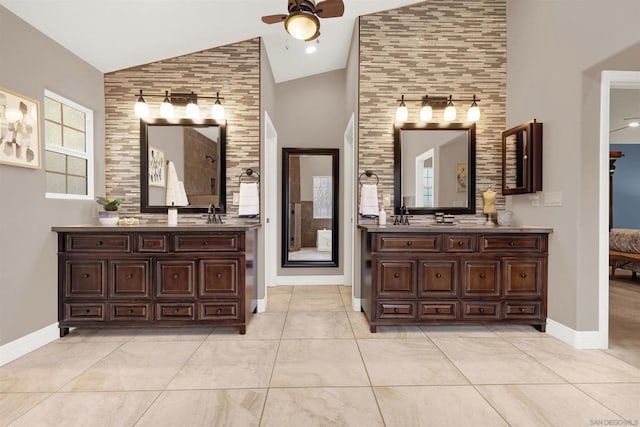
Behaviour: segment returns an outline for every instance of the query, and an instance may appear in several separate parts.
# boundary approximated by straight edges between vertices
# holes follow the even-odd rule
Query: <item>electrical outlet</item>
[[[383,194],[383,206],[388,207],[391,205],[391,199],[390,194]]]
[[[235,205],[238,205],[239,203],[239,193],[233,193],[233,199],[232,203]]]

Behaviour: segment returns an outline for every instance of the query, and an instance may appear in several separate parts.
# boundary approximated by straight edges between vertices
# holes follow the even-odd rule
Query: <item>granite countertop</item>
[[[165,223],[143,223],[135,225],[120,225],[108,226],[97,224],[74,225],[66,226],[55,226],[50,229],[55,232],[145,232],[149,231],[164,232],[187,232],[198,231],[196,232],[210,231],[214,232],[221,231],[245,231],[253,229],[257,229],[261,227],[261,223],[238,223],[222,224],[190,223],[179,224],[175,226],[170,226]]]
[[[489,234],[518,233],[552,233],[554,228],[527,226],[487,226],[483,224],[427,224],[405,225],[389,225],[367,224],[361,224],[357,227],[368,232],[385,233],[401,232],[406,233],[421,233],[428,232],[432,233],[437,232],[458,233],[473,232]]]

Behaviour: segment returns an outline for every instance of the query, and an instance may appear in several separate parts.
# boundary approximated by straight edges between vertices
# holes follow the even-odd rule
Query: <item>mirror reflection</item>
[[[524,179],[526,168],[526,162],[527,142],[528,141],[526,128],[505,137],[504,153],[505,157],[504,170],[504,189],[510,189],[519,188],[524,186]]]
[[[423,214],[439,211],[447,213],[475,213],[475,125],[453,124],[418,124],[404,123],[396,128],[394,154],[395,190],[394,195],[395,213],[399,214],[402,206],[406,207],[410,213]]]
[[[338,150],[330,149],[302,149],[284,148],[283,153],[283,246],[282,267],[293,266],[337,266],[338,181]]]
[[[159,119],[146,122],[141,121],[141,212],[164,212],[173,201],[182,211],[205,212],[209,205],[216,206],[218,213],[224,213],[225,190],[226,186],[225,159],[225,127],[212,120],[206,120],[195,122],[185,119],[175,122]]]

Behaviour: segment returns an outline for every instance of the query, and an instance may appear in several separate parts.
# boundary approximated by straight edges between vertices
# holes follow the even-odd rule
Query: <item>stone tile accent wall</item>
[[[481,193],[489,186],[498,191],[501,185],[501,132],[505,129],[506,103],[506,0],[430,0],[419,4],[366,16],[360,18],[359,121],[359,174],[370,168],[380,177],[379,196],[384,192],[393,195],[393,128],[398,100],[403,93],[407,98],[418,99],[425,95],[471,98],[474,93],[480,98],[481,118],[477,125],[476,213],[482,213]],[[410,113],[409,121],[418,121],[420,103],[407,103]],[[457,104],[458,118],[465,118],[468,105]],[[442,110],[434,109],[434,121],[442,121]],[[504,208],[504,198],[500,197],[497,202],[499,210]]]
[[[222,97],[227,119],[227,197],[226,204],[228,216],[237,216],[238,207],[231,204],[233,193],[239,191],[239,175],[248,167],[259,171],[260,136],[260,39],[256,38],[238,43],[206,50],[105,74],[105,107],[106,113],[105,146],[106,196],[125,196],[126,201],[120,210],[125,214],[140,214],[140,193],[139,120],[132,110],[140,89],[149,94],[162,94],[166,89],[177,93],[193,91],[202,96],[214,96],[218,91]],[[152,116],[158,116],[160,98],[147,98]],[[201,113],[208,113],[212,100],[200,100]],[[136,216],[160,220],[164,220],[165,215],[145,214]],[[201,213],[192,217],[202,217]],[[177,113],[184,108],[178,107]]]

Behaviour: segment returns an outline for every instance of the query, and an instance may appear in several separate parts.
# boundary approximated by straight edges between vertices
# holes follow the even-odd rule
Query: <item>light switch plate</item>
[[[388,207],[391,205],[390,196],[390,194],[383,194],[383,206]]]
[[[239,203],[239,193],[233,193],[233,198],[232,202],[234,205],[238,205]]]
[[[544,206],[554,207],[555,206],[562,206],[562,192],[556,191],[554,192],[545,192],[544,195]]]

